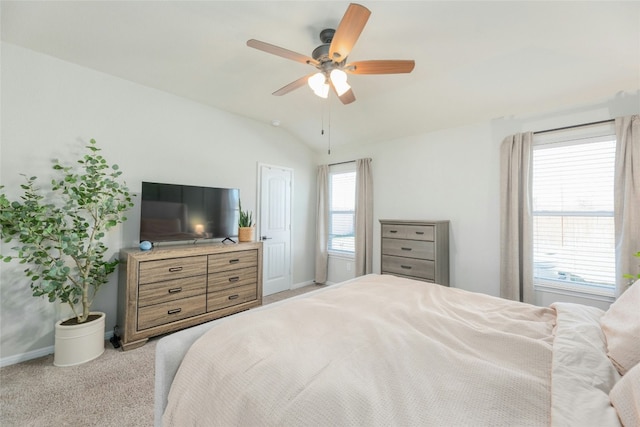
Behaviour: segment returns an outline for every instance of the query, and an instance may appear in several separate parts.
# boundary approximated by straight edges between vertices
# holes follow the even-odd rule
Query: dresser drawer
[[[382,255],[391,255],[403,257],[424,259],[433,260],[435,259],[435,247],[434,242],[430,241],[410,240],[383,238],[382,241]]]
[[[138,313],[138,330],[142,330],[174,322],[183,319],[206,313],[206,294],[196,296],[139,308]]]
[[[393,238],[417,240],[428,241],[434,241],[434,226],[415,225],[399,224],[384,224],[382,227],[382,238]]]
[[[153,283],[168,280],[206,274],[207,262],[207,255],[201,256],[186,257],[140,262],[139,271],[139,284]]]
[[[206,275],[170,280],[164,282],[145,284],[139,286],[138,302],[138,306],[142,307],[176,300],[203,294],[206,293]]]
[[[208,275],[208,292],[214,292],[223,290],[228,288],[251,284],[254,285],[257,283],[257,267],[248,267],[240,269],[221,272]]]
[[[385,272],[381,273],[391,275],[398,277],[402,277],[414,280],[416,280],[430,283],[434,283],[436,282],[432,279],[428,279],[420,277],[414,276],[410,276],[397,273]]]
[[[424,279],[433,280],[435,276],[435,261],[414,259],[387,255],[382,255],[382,273],[396,273],[401,275],[424,278]]]
[[[225,253],[213,255],[210,255],[208,259],[208,265],[209,273],[214,273],[222,271],[230,270],[248,267],[256,266],[258,261],[257,256],[257,250],[248,250],[246,251],[238,251],[230,253]]]
[[[257,283],[249,284],[235,287],[216,292],[209,292],[207,298],[207,311],[209,312],[240,304],[245,302],[252,301],[257,299]]]

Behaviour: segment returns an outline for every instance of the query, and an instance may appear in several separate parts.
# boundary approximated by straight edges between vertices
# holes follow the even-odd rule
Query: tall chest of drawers
[[[381,273],[399,276],[436,283],[445,286],[449,286],[449,221],[380,220],[381,226]]]
[[[230,245],[222,244],[206,244],[183,246],[170,246],[155,248],[149,251],[141,251],[137,249],[123,249],[120,253],[117,332],[124,351],[142,345],[151,337],[171,332],[262,305],[262,242],[253,242]]]

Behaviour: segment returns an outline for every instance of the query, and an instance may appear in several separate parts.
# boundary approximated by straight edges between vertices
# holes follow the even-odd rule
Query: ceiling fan
[[[347,81],[347,74],[386,74],[411,73],[416,63],[412,60],[369,60],[347,63],[347,58],[360,35],[371,13],[369,9],[359,4],[351,3],[347,9],[337,29],[325,29],[320,32],[321,45],[314,49],[311,57],[280,47],[254,39],[247,40],[247,46],[288,59],[314,66],[318,71],[302,77],[275,91],[273,95],[280,96],[288,93],[303,86],[307,83],[318,96],[326,98],[331,87],[343,104],[348,104],[355,101],[355,96]]]

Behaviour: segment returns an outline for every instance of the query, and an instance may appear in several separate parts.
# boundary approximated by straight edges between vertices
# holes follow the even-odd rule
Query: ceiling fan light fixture
[[[347,82],[347,74],[343,70],[337,69],[333,69],[330,74],[331,81],[338,95],[341,96],[352,88],[350,86]]]
[[[313,90],[316,95],[322,98],[328,98],[329,87],[324,74],[319,72],[309,77],[308,82],[309,87]]]
[[[315,94],[320,97],[325,99],[328,97],[329,89],[330,89],[328,84],[324,84],[321,89],[320,91],[314,91]]]

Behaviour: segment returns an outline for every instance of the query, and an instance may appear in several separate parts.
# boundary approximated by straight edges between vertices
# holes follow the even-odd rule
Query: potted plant
[[[54,364],[58,366],[68,366],[92,360],[104,352],[104,313],[91,312],[91,306],[100,287],[108,282],[108,277],[116,268],[118,260],[106,260],[107,247],[102,240],[109,229],[126,220],[124,212],[134,205],[129,190],[119,179],[122,173],[117,165],[109,166],[92,138],[87,148],[89,153],[78,160],[75,167],[65,166],[56,160],[53,165],[54,173],[60,174],[60,178],[51,180],[51,191],[43,192],[36,184],[37,177],[26,178],[26,183],[21,185],[23,193],[19,200],[10,201],[4,192],[0,191],[0,235],[5,242],[16,241],[15,254],[0,254],[0,258],[7,263],[15,259],[29,266],[23,271],[29,279],[33,297],[47,296],[49,301],[68,304],[73,313],[73,317],[56,323]],[[88,341],[83,343],[75,343],[83,335]]]
[[[623,274],[623,277],[629,279],[629,281],[627,285],[628,288],[638,280],[640,280],[640,273],[637,274]],[[632,255],[635,257],[640,258],[640,251],[639,251]]]
[[[241,242],[250,242],[254,240],[255,234],[255,227],[253,226],[252,211],[243,211],[242,209],[241,202],[239,202],[239,207],[240,213],[238,227],[239,225],[238,234],[238,240]]]

